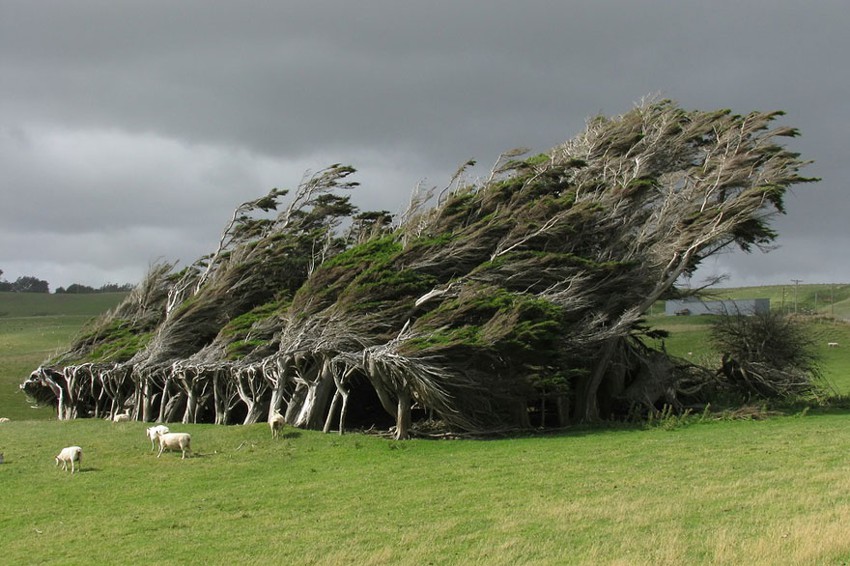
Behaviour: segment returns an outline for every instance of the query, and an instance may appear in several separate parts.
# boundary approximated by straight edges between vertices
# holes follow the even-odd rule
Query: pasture
[[[50,355],[63,350],[86,322],[115,306],[123,299],[126,293],[81,294],[0,293],[0,417],[8,417],[16,420],[25,419],[53,418],[53,411],[49,409],[32,409],[17,386]]]
[[[2,508],[0,515],[0,555],[4,564],[234,563],[347,564],[836,564],[850,563],[850,414],[836,409],[797,410],[763,420],[717,415],[666,419],[651,426],[625,425],[574,427],[555,433],[479,441],[392,440],[365,434],[328,435],[286,427],[275,441],[265,423],[250,426],[170,425],[173,431],[191,432],[195,457],[181,460],[179,451],[156,457],[145,434],[146,423],[113,423],[100,420],[54,421],[49,410],[31,410],[16,389],[20,380],[72,335],[93,312],[31,316],[0,316],[0,393],[0,415],[14,418],[0,425]],[[826,373],[843,393],[850,391],[850,332],[841,323],[813,322],[824,349]],[[705,340],[706,318],[652,318],[651,323],[672,327],[667,349],[679,355],[713,355]],[[56,467],[53,459],[62,446],[83,446],[82,472],[72,475]],[[826,337],[843,347],[826,349]]]
[[[758,421],[716,421],[676,427],[575,429],[557,435],[478,441],[393,441],[361,434],[338,436],[286,428],[281,439],[273,440],[266,425],[219,427],[213,425],[171,426],[192,433],[196,457],[181,461],[179,452],[155,456],[144,433],[145,423],[17,421],[0,426],[0,444],[7,458],[0,468],[4,512],[0,516],[0,554],[8,564],[156,563],[262,564],[269,561],[299,564],[838,564],[850,561],[850,539],[846,535],[850,512],[850,420],[846,414],[809,414]],[[73,476],[54,466],[53,457],[62,446],[79,443],[84,449],[82,471]]]

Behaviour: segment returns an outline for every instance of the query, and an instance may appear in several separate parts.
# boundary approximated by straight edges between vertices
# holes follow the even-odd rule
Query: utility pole
[[[795,284],[794,291],[794,313],[796,316],[797,312],[797,297],[798,285],[803,281],[799,279],[792,279],[791,281]]]

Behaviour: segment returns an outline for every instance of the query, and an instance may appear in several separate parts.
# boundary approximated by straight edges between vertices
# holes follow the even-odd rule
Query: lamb
[[[70,463],[72,475],[75,471],[75,461],[81,468],[82,448],[78,446],[71,446],[62,449],[59,454],[55,458],[56,466],[58,466],[61,462],[63,470],[67,470],[69,462]]]
[[[7,417],[0,417],[0,423],[3,423],[10,422],[10,419]]]
[[[190,447],[191,437],[189,433],[172,433],[162,433],[157,435],[160,445],[160,449],[157,457],[160,457],[165,449],[174,450],[179,448],[182,453],[181,459],[185,459],[187,451],[191,454],[192,451]]]
[[[121,414],[115,414],[113,418],[113,422],[129,422],[131,416],[127,413],[123,413]]]
[[[269,419],[269,424],[272,434],[273,438],[277,438],[281,429],[282,429],[285,423],[284,416],[276,412]]]
[[[146,433],[151,442],[152,447],[151,450],[154,451],[157,437],[161,434],[165,434],[170,432],[168,427],[164,425],[158,425],[156,426],[147,428]]]

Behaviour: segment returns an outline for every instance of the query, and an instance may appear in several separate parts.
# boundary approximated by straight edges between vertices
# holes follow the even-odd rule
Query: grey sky
[[[850,248],[850,201],[840,194],[849,159],[843,133],[850,116],[850,79],[845,58],[850,51],[850,11],[844,1],[570,1],[286,2],[0,0],[0,267],[9,281],[26,274],[48,280],[52,286],[137,282],[154,260],[190,261],[211,250],[234,207],[275,187],[294,188],[305,173],[339,161],[355,166],[362,185],[354,199],[364,209],[402,210],[417,183],[444,186],[460,162],[476,157],[482,176],[502,151],[521,145],[541,152],[579,133],[589,115],[624,113],[645,95],[661,94],[690,109],[786,110],[784,123],[802,129],[792,148],[816,162],[804,172],[824,181],[799,187],[788,199],[788,215],[777,220],[780,248],[768,254],[729,254],[707,264],[700,274],[729,273],[731,285],[803,282],[850,282],[850,268],[837,251]]]

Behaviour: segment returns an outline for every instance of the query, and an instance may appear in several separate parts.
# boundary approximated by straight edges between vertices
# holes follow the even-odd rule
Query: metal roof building
[[[665,314],[669,316],[680,315],[724,314],[731,315],[740,314],[744,315],[765,314],[770,311],[770,299],[762,298],[760,299],[749,299],[706,301],[692,299],[684,300],[667,300],[665,306]]]

